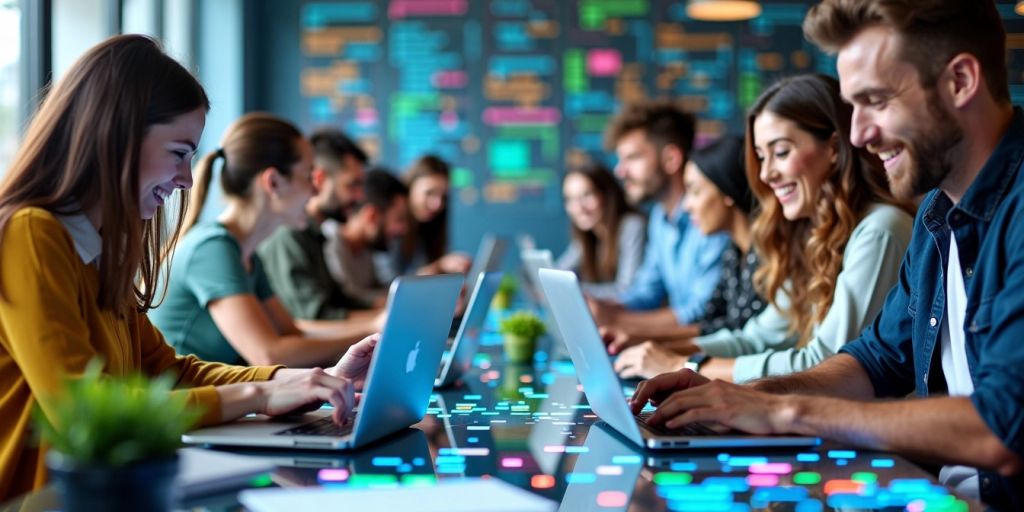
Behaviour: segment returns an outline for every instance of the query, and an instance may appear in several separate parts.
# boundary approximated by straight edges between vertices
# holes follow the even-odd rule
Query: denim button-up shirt
[[[914,390],[918,396],[946,395],[946,382],[942,373],[940,331],[946,308],[945,274],[951,235],[956,237],[967,297],[965,320],[965,344],[967,360],[975,390],[970,399],[983,420],[1007,448],[1024,458],[1024,172],[1024,112],[1017,108],[1007,132],[959,203],[955,205],[942,191],[932,191],[925,198],[916,219],[911,243],[902,263],[899,280],[873,324],[842,350],[856,358],[866,371],[878,397],[902,397]],[[1024,474],[1007,478],[983,469],[979,475],[981,497],[987,504],[1004,509],[1024,510]]]

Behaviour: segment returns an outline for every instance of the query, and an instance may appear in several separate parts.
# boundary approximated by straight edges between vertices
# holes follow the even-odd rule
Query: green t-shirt
[[[261,244],[257,251],[269,280],[279,300],[294,318],[313,320],[333,320],[344,319],[350,309],[369,309],[372,304],[350,296],[333,280],[324,257],[325,240],[317,223],[311,218],[307,228],[299,230],[282,227]]]
[[[225,297],[252,293],[261,303],[274,295],[259,258],[253,253],[251,260],[252,272],[246,272],[241,259],[241,248],[237,240],[219,222],[195,225],[181,240],[176,247],[170,272],[166,298],[159,307],[149,312],[149,318],[161,331],[170,345],[180,354],[194,354],[203,360],[237,364],[245,362],[223,335],[213,320],[207,308],[210,302]]]

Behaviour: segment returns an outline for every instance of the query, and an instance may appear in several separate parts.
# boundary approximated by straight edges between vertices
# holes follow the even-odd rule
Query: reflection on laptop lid
[[[567,358],[564,339],[556,324],[552,313],[539,282],[538,273],[540,269],[555,269],[552,252],[545,249],[530,249],[521,251],[520,256],[526,276],[526,283],[527,293],[542,311],[547,331],[553,342],[550,358],[554,360]]]
[[[472,361],[478,350],[485,321],[490,308],[491,301],[499,286],[502,276],[502,271],[482,273],[474,284],[468,304],[467,309],[450,349],[443,359],[439,374],[434,383],[434,387],[442,387],[452,385],[457,378],[467,373],[472,368]]]
[[[820,439],[813,437],[785,436],[757,436],[737,433],[717,434],[700,425],[688,426],[690,431],[657,432],[633,415],[626,403],[624,392],[583,296],[574,272],[543,269],[538,272],[541,284],[557,324],[562,333],[589,403],[596,414],[634,443],[653,449],[806,446],[820,444]]]
[[[463,280],[461,275],[445,275],[396,278],[390,289],[387,308],[388,316],[380,340],[372,356],[358,413],[354,421],[345,426],[335,425],[331,418],[331,410],[327,407],[301,416],[270,418],[263,415],[251,415],[229,424],[196,430],[182,436],[185,443],[321,449],[345,449],[358,447],[405,428],[421,420],[426,412],[433,383],[447,339],[447,334]]]
[[[636,483],[643,467],[643,458],[637,451],[615,434],[601,421],[590,426],[584,445],[586,449],[578,457],[572,471],[575,474],[595,475],[594,480],[577,481],[571,480],[560,504],[559,511],[605,510],[627,512]],[[618,471],[607,471],[613,467]]]
[[[564,423],[569,422],[576,423],[584,411],[573,407],[582,402],[583,394],[578,388],[577,379],[571,375],[560,375],[544,389],[547,396],[540,404],[535,422],[530,431],[527,444],[534,459],[543,473],[552,475],[557,474],[565,451],[549,450],[549,446],[565,445],[571,432]],[[566,412],[571,412],[569,416],[560,415]]]
[[[529,249],[520,251],[520,258],[522,262],[525,278],[526,289],[532,300],[542,305],[544,298],[538,280],[538,271],[542,268],[554,268],[553,254],[550,250],[544,249]]]
[[[255,476],[272,472],[275,466],[267,461],[240,455],[198,448],[184,448],[179,450],[180,469],[175,480],[176,493],[180,499],[191,499],[197,496],[213,494],[229,490],[247,487]]]

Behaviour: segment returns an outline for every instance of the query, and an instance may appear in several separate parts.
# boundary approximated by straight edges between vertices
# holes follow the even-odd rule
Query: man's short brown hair
[[[921,85],[926,88],[934,87],[943,69],[954,56],[960,53],[969,53],[978,59],[991,94],[998,102],[1010,102],[1006,56],[1006,36],[1001,17],[993,0],[826,0],[810,9],[803,23],[803,30],[809,40],[831,54],[837,52],[865,28],[872,26],[891,27],[901,38],[901,58],[915,66],[920,75]]]
[[[687,158],[693,144],[696,122],[693,115],[684,111],[672,102],[664,101],[654,101],[629,104],[617,115],[612,119],[605,132],[605,147],[611,151],[625,135],[636,130],[643,130],[648,141],[660,149],[669,144],[678,146]]]

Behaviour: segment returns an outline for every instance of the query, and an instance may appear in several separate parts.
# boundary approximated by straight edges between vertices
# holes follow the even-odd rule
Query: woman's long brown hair
[[[607,239],[599,241],[593,231],[582,231],[573,224],[570,232],[581,248],[580,272],[582,280],[592,282],[603,282],[614,281],[617,276],[619,248],[619,236],[622,219],[628,214],[637,212],[627,202],[623,190],[609,169],[594,161],[587,164],[567,170],[563,182],[571,175],[579,175],[589,182],[602,202],[602,217],[600,221],[607,234]]]
[[[872,204],[883,203],[899,206],[909,212],[911,207],[894,199],[889,190],[880,160],[866,151],[854,147],[850,142],[852,107],[841,100],[838,81],[823,75],[801,75],[782,80],[765,90],[751,108],[747,117],[746,153],[747,177],[760,206],[752,227],[754,241],[762,262],[753,279],[758,292],[777,307],[776,294],[781,290],[790,298],[790,308],[783,312],[790,318],[790,333],[799,336],[799,347],[808,343],[815,326],[823,320],[831,307],[846,245],[854,229]],[[772,189],[760,180],[760,164],[754,150],[753,129],[755,119],[765,111],[791,121],[822,143],[835,138],[837,158],[829,175],[822,184],[812,218],[792,221],[786,219]]]
[[[171,232],[165,229],[165,212],[161,206],[150,220],[141,220],[139,209],[139,168],[142,142],[150,126],[169,123],[178,116],[210,106],[201,84],[183,67],[163,52],[157,41],[141,35],[114,36],[87,51],[52,88],[25,132],[24,138],[0,187],[0,237],[15,212],[27,207],[37,207],[68,216],[97,208],[102,220],[102,256],[99,267],[99,307],[126,313],[133,307],[143,311],[152,307],[163,260],[161,252],[166,237],[174,238],[180,227],[180,216]],[[185,197],[182,193],[179,208],[184,209]]]

